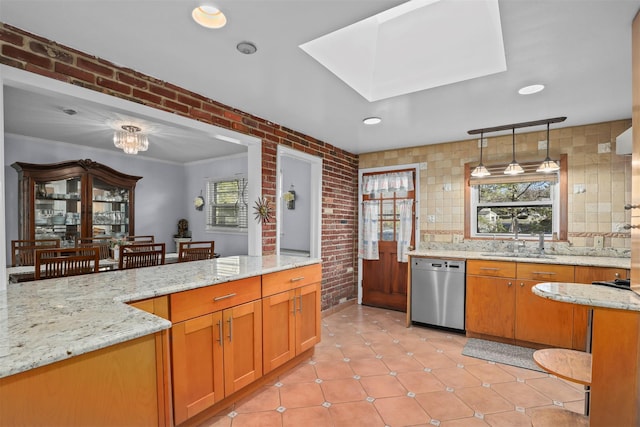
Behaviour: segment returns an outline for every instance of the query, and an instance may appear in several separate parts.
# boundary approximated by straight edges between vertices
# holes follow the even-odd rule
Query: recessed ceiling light
[[[249,54],[254,54],[257,50],[257,48],[254,43],[248,41],[245,41],[238,43],[236,47],[238,51],[244,54],[251,55]]]
[[[217,8],[211,5],[201,5],[201,6],[194,8],[192,12],[192,17],[196,23],[204,27],[213,29],[217,29],[221,28],[225,26],[227,22],[226,16]]]
[[[527,95],[537,93],[543,90],[545,86],[541,84],[533,84],[535,85],[525,86],[518,90],[518,93],[522,95]]]
[[[364,119],[363,118],[363,123],[367,125],[372,125],[379,124],[382,120],[381,118],[377,117],[368,117]]]

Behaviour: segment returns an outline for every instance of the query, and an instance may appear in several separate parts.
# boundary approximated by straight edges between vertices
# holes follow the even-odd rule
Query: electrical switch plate
[[[436,219],[435,220],[435,215],[428,215],[428,222],[431,223],[435,223]]]
[[[611,143],[609,142],[605,143],[602,143],[598,144],[598,152],[599,154],[604,153],[610,153],[611,151]]]
[[[604,237],[602,236],[594,236],[594,248],[601,249],[604,247]]]
[[[453,243],[455,244],[459,244],[463,242],[463,237],[462,235],[454,234],[453,237]]]

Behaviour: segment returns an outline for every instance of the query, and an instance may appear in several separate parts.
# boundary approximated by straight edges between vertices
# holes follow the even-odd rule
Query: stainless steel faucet
[[[542,231],[539,235],[539,243],[538,248],[539,252],[541,255],[544,254],[545,249],[544,246],[545,236],[543,232]]]

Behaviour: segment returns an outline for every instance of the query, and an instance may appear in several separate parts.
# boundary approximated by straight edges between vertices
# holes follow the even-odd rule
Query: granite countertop
[[[303,257],[273,255],[261,257],[237,256],[143,268],[108,272],[64,278],[9,284],[6,291],[0,291],[0,378],[8,376],[170,328],[171,322],[130,306],[124,303],[264,274],[317,263],[322,260]]]
[[[414,256],[451,259],[465,259],[492,260],[535,263],[573,265],[581,266],[604,267],[608,267],[630,269],[631,265],[630,258],[616,257],[582,256],[576,255],[560,255],[550,254],[543,258],[536,257],[536,254],[517,256],[501,256],[500,253],[493,254],[488,251],[484,252],[461,251],[451,250],[417,250],[409,252],[409,255]]]
[[[640,295],[633,291],[620,289],[604,286],[588,285],[572,283],[550,283],[546,282],[537,284],[532,288],[532,292],[537,295],[551,300],[594,307],[598,307],[634,311],[640,311]]]

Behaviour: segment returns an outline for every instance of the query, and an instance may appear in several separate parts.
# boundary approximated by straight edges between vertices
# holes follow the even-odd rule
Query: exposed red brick
[[[35,54],[16,47],[12,45],[2,45],[2,55],[11,58],[21,61],[27,62],[38,67],[43,68],[51,68],[53,62],[49,58],[40,56]]]
[[[54,71],[58,73],[62,74],[92,83],[96,82],[95,81],[95,75],[85,70],[81,70],[72,66],[62,63],[56,63],[54,67]]]
[[[223,116],[224,115],[224,111],[216,105],[212,105],[207,103],[202,105],[203,110],[210,112],[215,115],[219,116]]]
[[[97,84],[102,87],[124,94],[131,94],[131,87],[125,84],[123,84],[113,80],[106,79],[102,77],[97,77]]]
[[[164,100],[163,105],[170,109],[178,112],[185,113],[185,114],[189,112],[189,107],[183,104],[178,103],[170,100]]]
[[[3,27],[0,27],[0,40],[1,40],[14,45],[21,46],[23,45],[24,38],[20,35],[16,34],[16,33],[5,30]]]
[[[135,77],[129,74],[121,72],[116,72],[116,79],[121,82],[130,86],[140,89],[147,89],[148,83],[141,79]]]
[[[63,62],[69,64],[73,63],[74,57],[67,52],[60,49],[56,46],[52,47],[36,41],[30,41],[29,46],[32,52],[55,59],[58,61]]]
[[[230,121],[219,117],[213,116],[212,119],[213,124],[223,127],[227,128],[231,128],[231,123]]]
[[[250,129],[246,126],[236,122],[233,122],[232,125],[232,129],[243,133],[249,133]]]
[[[12,59],[1,56],[0,57],[0,64],[4,64],[15,68],[23,69],[25,68],[22,62]]]
[[[236,113],[237,112],[229,111],[224,111],[224,117],[225,117],[233,121],[240,122],[242,121],[242,117],[241,115]]]
[[[147,101],[149,103],[158,105],[161,104],[162,99],[160,96],[152,94],[151,93],[134,88],[132,92],[132,96],[141,100]]]
[[[201,101],[190,96],[187,96],[182,94],[178,94],[178,99],[177,97],[178,102],[197,108],[201,108],[202,104],[202,102]]]
[[[47,69],[36,67],[30,64],[26,64],[28,65],[24,69],[27,71],[44,76],[57,80],[61,81],[68,82],[68,78],[65,76],[59,74]],[[18,68],[22,68],[19,65]],[[6,64],[9,65],[11,64]]]
[[[159,95],[166,98],[173,99],[171,100],[176,99],[176,95],[175,91],[164,88],[166,87],[159,86],[155,84],[150,84],[149,89],[151,92]]]
[[[114,73],[113,69],[106,66],[101,65],[95,62],[82,57],[78,57],[76,63],[78,67],[106,77],[113,77]]]
[[[202,121],[211,122],[212,116],[211,114],[202,110],[192,108],[190,112],[191,117],[198,119]]]

